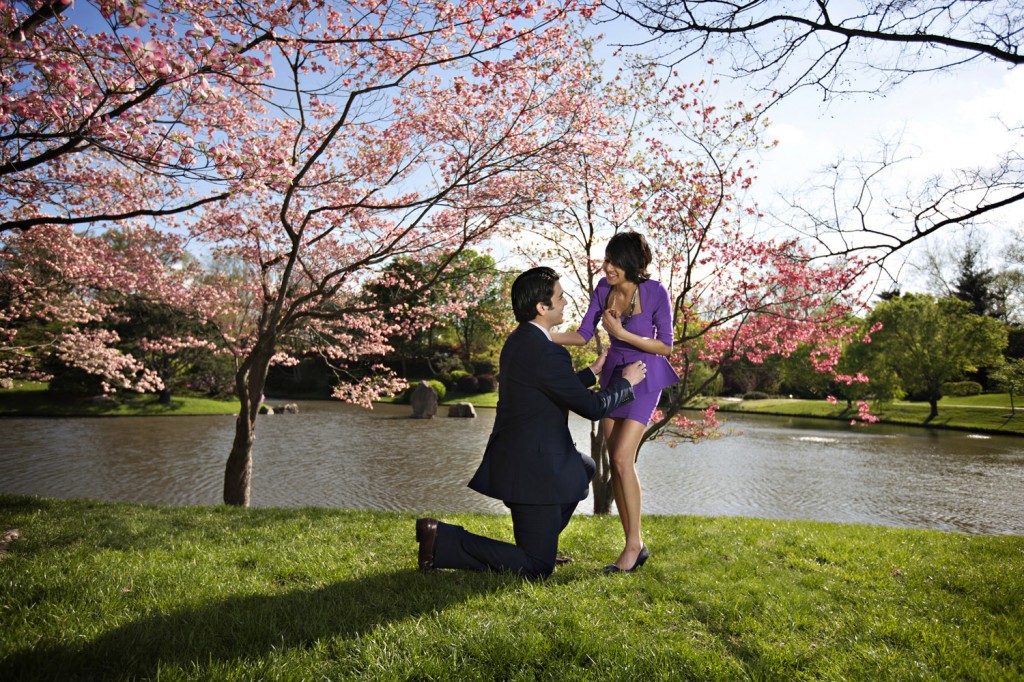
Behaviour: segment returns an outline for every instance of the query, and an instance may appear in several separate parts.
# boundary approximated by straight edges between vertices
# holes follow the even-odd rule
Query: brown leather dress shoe
[[[438,521],[433,518],[421,518],[416,520],[416,539],[419,544],[418,561],[419,570],[426,572],[430,571],[434,569],[434,551],[437,533]]]

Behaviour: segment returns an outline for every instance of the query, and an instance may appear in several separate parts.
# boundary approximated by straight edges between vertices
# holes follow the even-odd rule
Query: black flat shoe
[[[615,564],[609,564],[604,568],[604,572],[609,574],[633,572],[646,562],[650,555],[648,548],[644,544],[633,566],[628,569],[621,569]]]

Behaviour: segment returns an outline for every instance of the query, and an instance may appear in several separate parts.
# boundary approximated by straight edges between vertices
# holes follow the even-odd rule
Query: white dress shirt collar
[[[552,341],[552,338],[550,332],[542,326],[536,322],[530,321],[529,323],[533,325],[542,331],[549,341]]]

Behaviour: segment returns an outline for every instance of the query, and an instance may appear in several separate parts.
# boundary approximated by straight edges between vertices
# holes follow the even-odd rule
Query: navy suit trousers
[[[460,526],[439,522],[434,552],[434,568],[508,571],[527,577],[547,577],[554,571],[559,535],[569,521],[579,502],[546,505],[506,503],[511,512],[515,544],[505,542],[470,533]],[[582,457],[590,481],[597,467],[589,456]]]

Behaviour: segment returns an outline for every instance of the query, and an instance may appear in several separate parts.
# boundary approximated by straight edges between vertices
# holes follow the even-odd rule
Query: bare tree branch
[[[954,70],[966,64],[983,60],[1013,69],[1024,62],[1021,41],[1024,36],[1024,4],[1009,0],[882,0],[872,3],[838,2],[831,0],[618,0],[611,8],[617,17],[625,17],[651,37],[643,44],[662,50],[652,59],[674,63],[699,56],[728,63],[731,73],[772,98],[766,110],[799,89],[816,89],[825,101],[853,94],[882,95],[913,76]],[[877,159],[854,162],[840,160],[825,173],[824,185],[785,199],[793,215],[784,217],[782,224],[794,226],[829,256],[864,254],[885,258],[936,233],[956,227],[977,225],[1005,214],[1005,209],[1024,202],[1024,169],[1019,152],[1011,150],[985,169],[950,169],[903,197],[894,197],[882,181],[899,161],[885,148]],[[816,206],[807,205],[812,195],[832,195]],[[1008,131],[1019,130],[1019,120],[1005,122]]]
[[[874,159],[841,159],[822,172],[824,181],[816,186],[802,188],[783,200],[791,215],[772,214],[773,221],[790,226],[820,247],[823,257],[846,256],[869,253],[882,259],[948,228],[981,226],[1004,209],[1024,201],[1024,165],[1015,152],[1007,153],[991,168],[954,170],[932,177],[914,193],[895,196],[890,188],[890,176],[898,166],[914,159],[911,155],[901,153],[899,142],[882,143]]]
[[[709,57],[732,56],[735,73],[744,76],[762,75],[761,89],[777,93],[787,93],[805,86],[818,86],[826,98],[853,92],[881,92],[915,74],[950,69],[976,59],[987,59],[1013,67],[1024,63],[1019,43],[1024,32],[1024,10],[1019,3],[994,0],[990,2],[918,0],[878,2],[865,10],[862,4],[796,0],[755,0],[739,3],[716,0],[637,0],[633,3],[619,0],[612,10],[644,30],[679,58],[702,54]],[[869,71],[881,76],[882,80],[866,89],[856,87]]]

